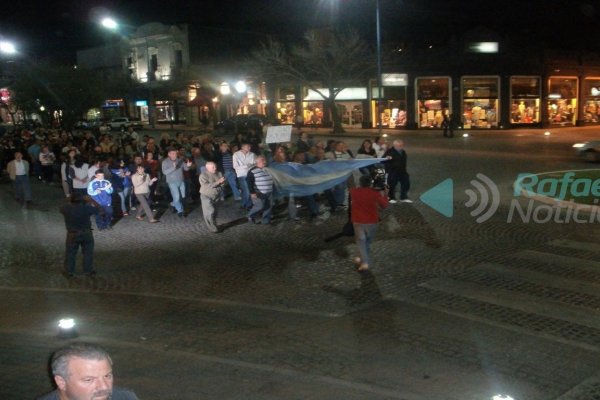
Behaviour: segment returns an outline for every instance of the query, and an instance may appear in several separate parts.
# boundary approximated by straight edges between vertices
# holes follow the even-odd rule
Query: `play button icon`
[[[427,205],[441,214],[449,218],[453,216],[453,180],[449,178],[431,188],[420,196],[420,200]]]

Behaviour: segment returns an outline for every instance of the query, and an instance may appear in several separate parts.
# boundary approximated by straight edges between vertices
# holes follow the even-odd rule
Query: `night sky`
[[[111,39],[112,34],[103,30],[97,23],[99,16],[109,14],[131,27],[150,22],[160,22],[168,24],[187,23],[212,32],[219,38],[219,32],[247,33],[259,40],[273,34],[282,40],[300,37],[307,29],[334,24],[353,27],[361,32],[367,40],[375,40],[375,0],[192,0],[134,1],[68,0],[50,1],[11,0],[3,3],[0,35],[17,43],[18,47],[26,53],[39,59],[49,59],[62,62],[72,62],[78,49],[99,45]],[[442,44],[451,37],[480,26],[484,26],[525,45],[537,45],[556,48],[567,47],[588,50],[600,50],[600,0],[520,0],[470,1],[448,0],[380,0],[383,43],[401,42],[407,45]]]

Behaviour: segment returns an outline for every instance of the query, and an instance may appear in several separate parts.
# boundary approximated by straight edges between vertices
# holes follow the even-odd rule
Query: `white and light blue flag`
[[[373,164],[380,163],[388,159],[382,158],[366,158],[364,159],[338,160],[326,160],[313,164],[302,164],[290,162],[286,163],[273,163],[265,168],[272,177],[276,186],[278,191],[284,195],[293,195],[298,197],[311,195],[331,188],[347,180],[350,175],[357,169],[367,167]]]

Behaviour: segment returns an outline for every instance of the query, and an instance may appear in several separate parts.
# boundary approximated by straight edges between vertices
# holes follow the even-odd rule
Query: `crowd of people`
[[[297,141],[287,143],[265,144],[262,137],[253,132],[246,135],[238,134],[229,142],[209,134],[177,133],[174,137],[164,132],[158,140],[148,134],[142,137],[131,128],[123,132],[94,134],[90,131],[58,131],[39,128],[33,131],[19,130],[0,138],[1,166],[7,169],[14,183],[16,200],[28,206],[32,200],[28,175],[46,184],[61,188],[66,198],[88,196],[92,198],[100,212],[96,214],[96,226],[98,230],[112,229],[115,219],[128,217],[134,210],[137,221],[159,222],[157,210],[169,208],[180,218],[187,217],[193,203],[201,203],[204,220],[209,231],[216,233],[222,231],[217,222],[217,210],[224,199],[229,196],[244,210],[250,223],[271,224],[273,205],[287,206],[289,220],[299,221],[305,208],[308,218],[317,218],[325,211],[332,212],[348,208],[348,190],[358,185],[360,175],[372,176],[372,168],[363,168],[348,180],[317,194],[299,197],[279,194],[266,166],[275,163],[313,164],[323,160],[340,160],[369,157],[382,158],[387,178],[389,203],[408,202],[409,176],[406,170],[407,158],[401,140],[394,140],[390,147],[383,136],[374,141],[364,140],[354,154],[342,140],[315,141],[305,132],[300,132]],[[395,198],[396,185],[400,185],[400,199]]]

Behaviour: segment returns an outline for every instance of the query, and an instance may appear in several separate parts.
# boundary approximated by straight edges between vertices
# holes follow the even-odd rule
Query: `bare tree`
[[[293,83],[302,85],[311,89],[320,95],[323,99],[325,107],[330,112],[334,132],[343,132],[341,117],[336,106],[336,98],[343,89],[358,84],[365,84],[369,76],[373,73],[375,64],[375,57],[370,47],[360,37],[357,32],[351,30],[343,31],[320,30],[308,32],[304,37],[303,43],[288,48],[280,42],[272,40],[262,43],[258,49],[252,52],[250,62],[256,75],[272,84]]]

